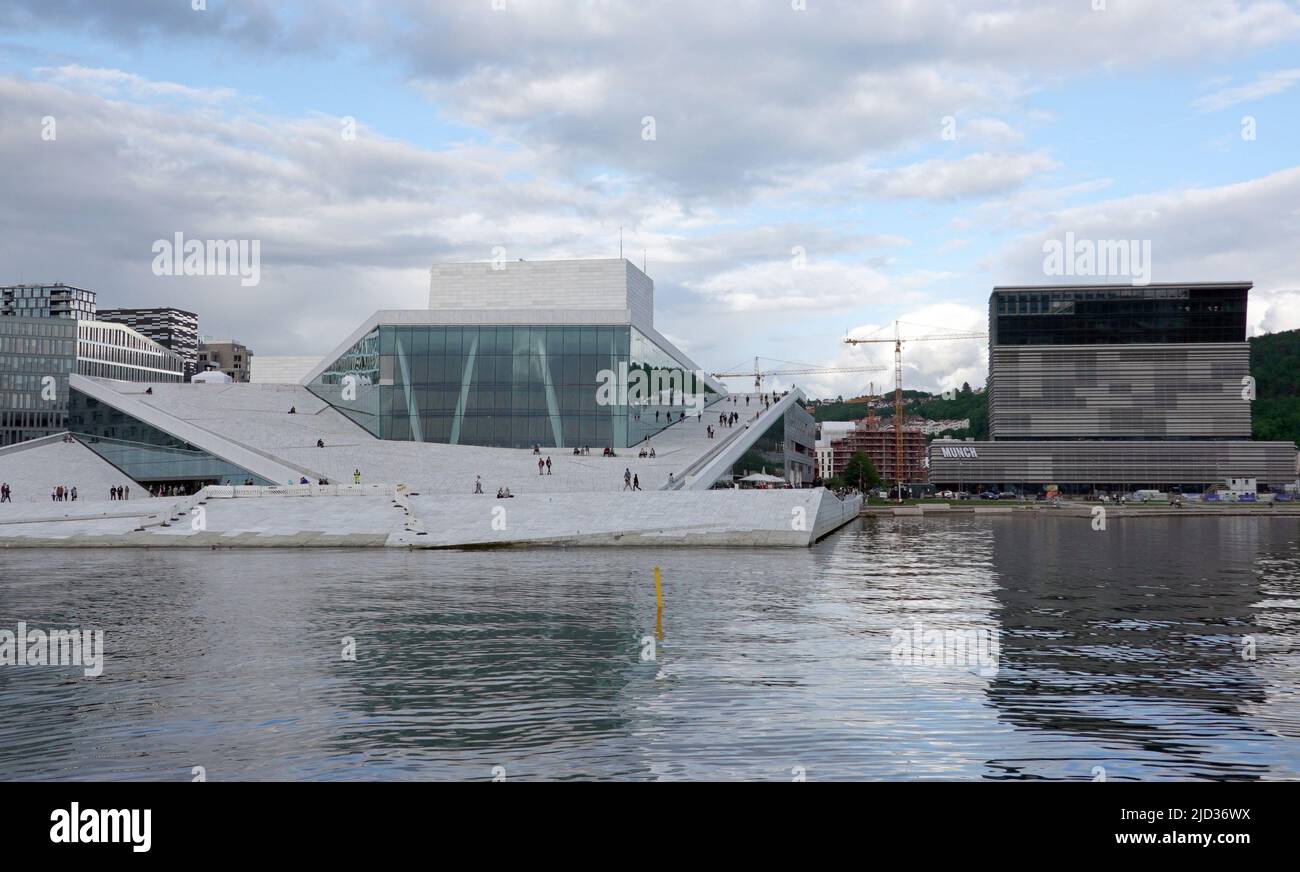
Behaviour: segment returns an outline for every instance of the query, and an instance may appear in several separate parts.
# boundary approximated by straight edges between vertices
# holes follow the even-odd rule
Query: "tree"
[[[854,453],[846,463],[843,473],[844,480],[856,484],[859,490],[864,492],[880,484],[880,478],[869,456],[860,451]]]

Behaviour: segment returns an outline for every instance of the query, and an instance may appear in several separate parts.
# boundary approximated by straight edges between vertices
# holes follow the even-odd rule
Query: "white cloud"
[[[1300,289],[1279,290],[1270,293],[1253,308],[1250,314],[1254,317],[1251,323],[1252,334],[1271,333],[1300,328]]]
[[[897,298],[898,289],[894,280],[877,270],[858,264],[811,260],[799,268],[787,260],[741,266],[685,283],[688,288],[705,298],[716,307],[732,311],[750,311],[795,312],[815,310],[823,313],[859,305],[879,304]]]
[[[1219,89],[1194,101],[1192,106],[1203,111],[1217,111],[1237,104],[1256,100],[1286,92],[1300,81],[1300,68],[1292,68],[1261,73],[1255,80],[1240,86]]]
[[[33,72],[39,76],[67,88],[95,93],[105,97],[122,97],[145,100],[172,98],[202,103],[214,103],[232,100],[238,96],[238,91],[224,87],[206,88],[197,88],[173,82],[151,80],[135,74],[116,69],[86,67],[73,64],[54,68],[38,67]]]
[[[1134,195],[1038,215],[1037,230],[1012,244],[998,262],[997,273],[1003,283],[1039,283],[1059,280],[1043,274],[1043,242],[1048,239],[1062,239],[1068,230],[1078,239],[1151,240],[1154,282],[1249,280],[1256,282],[1251,297],[1251,323],[1263,323],[1258,311],[1269,310],[1269,330],[1300,328],[1293,306],[1283,299],[1274,310],[1275,296],[1289,294],[1300,284],[1300,263],[1296,257],[1296,240],[1300,238],[1300,165],[1236,184]]]
[[[987,372],[987,339],[945,339],[907,342],[908,338],[954,334],[985,333],[987,329],[987,309],[944,300],[905,311],[900,317],[903,346],[903,387],[908,390],[939,391],[969,383],[973,388],[983,387]],[[817,365],[823,368],[842,368],[875,367],[876,371],[868,373],[832,373],[799,377],[794,380],[815,397],[855,396],[866,392],[869,384],[874,382],[876,393],[892,392],[894,383],[894,329],[892,324],[866,323],[851,328],[846,335],[856,338],[879,338],[885,342],[854,345],[843,344],[843,337],[827,338],[837,350],[834,356],[819,358]]]
[[[990,195],[1016,188],[1033,176],[1056,168],[1058,164],[1043,152],[1025,154],[975,154],[956,160],[937,159],[913,164],[894,171],[875,171],[867,173],[864,187],[882,197],[899,199],[912,198],[943,200]]]
[[[1001,119],[977,117],[960,123],[959,130],[959,137],[977,142],[998,146],[1016,145],[1022,142],[1024,138],[1023,134]]]

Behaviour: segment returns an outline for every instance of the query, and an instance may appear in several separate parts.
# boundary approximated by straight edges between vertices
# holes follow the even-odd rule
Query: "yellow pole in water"
[[[663,637],[662,620],[663,603],[661,585],[661,576],[660,567],[656,566],[654,569],[655,587],[657,606],[656,631],[656,635],[661,641]]]

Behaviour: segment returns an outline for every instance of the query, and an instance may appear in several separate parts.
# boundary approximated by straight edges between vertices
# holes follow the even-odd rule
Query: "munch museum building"
[[[1256,479],[1260,487],[1278,491],[1297,480],[1295,443],[1251,441],[1250,347],[1245,333],[1249,282],[1183,284],[995,287],[989,301],[989,442],[934,441],[929,448],[930,481],[938,487],[1035,491],[1053,483],[1066,493],[1151,489],[1196,493],[1234,478]]]
[[[638,443],[726,391],[653,327],[654,284],[640,269],[622,259],[442,264],[431,269],[429,309],[377,311],[305,378],[304,386],[379,438],[509,448],[629,447]],[[614,379],[613,391],[597,390]]]

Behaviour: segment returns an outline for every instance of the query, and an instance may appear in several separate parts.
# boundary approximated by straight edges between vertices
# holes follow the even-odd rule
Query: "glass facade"
[[[1149,343],[1216,343],[1245,341],[1248,288],[1236,286],[1208,287],[1139,287],[1117,286],[1113,288],[1024,288],[995,290],[990,300],[991,345],[1062,345]]]
[[[265,486],[276,484],[193,446],[76,390],[71,390],[69,396],[68,427],[81,442],[134,480],[146,486],[171,483],[237,485],[249,483]]]
[[[19,285],[0,288],[0,315],[38,318],[69,318],[75,320],[93,320],[96,309],[96,292],[59,284],[46,286],[36,285]]]
[[[685,405],[686,392],[709,391],[696,383],[684,364],[635,328],[624,325],[381,325],[361,339],[307,387],[379,438],[513,448],[630,447],[649,437],[695,407]],[[620,390],[620,383],[660,388],[638,402],[638,390]]]
[[[81,320],[78,324],[77,372],[84,376],[138,382],[181,382],[184,378],[184,362],[181,357],[122,324]]]
[[[8,445],[53,434],[66,429],[66,405],[68,393],[68,378],[75,364],[77,324],[74,320],[26,317],[0,317],[0,445]]]
[[[816,476],[815,447],[815,423],[812,415],[796,402],[762,434],[731,468],[731,477],[739,478],[751,473],[764,472],[782,477],[794,485],[810,484]]]

